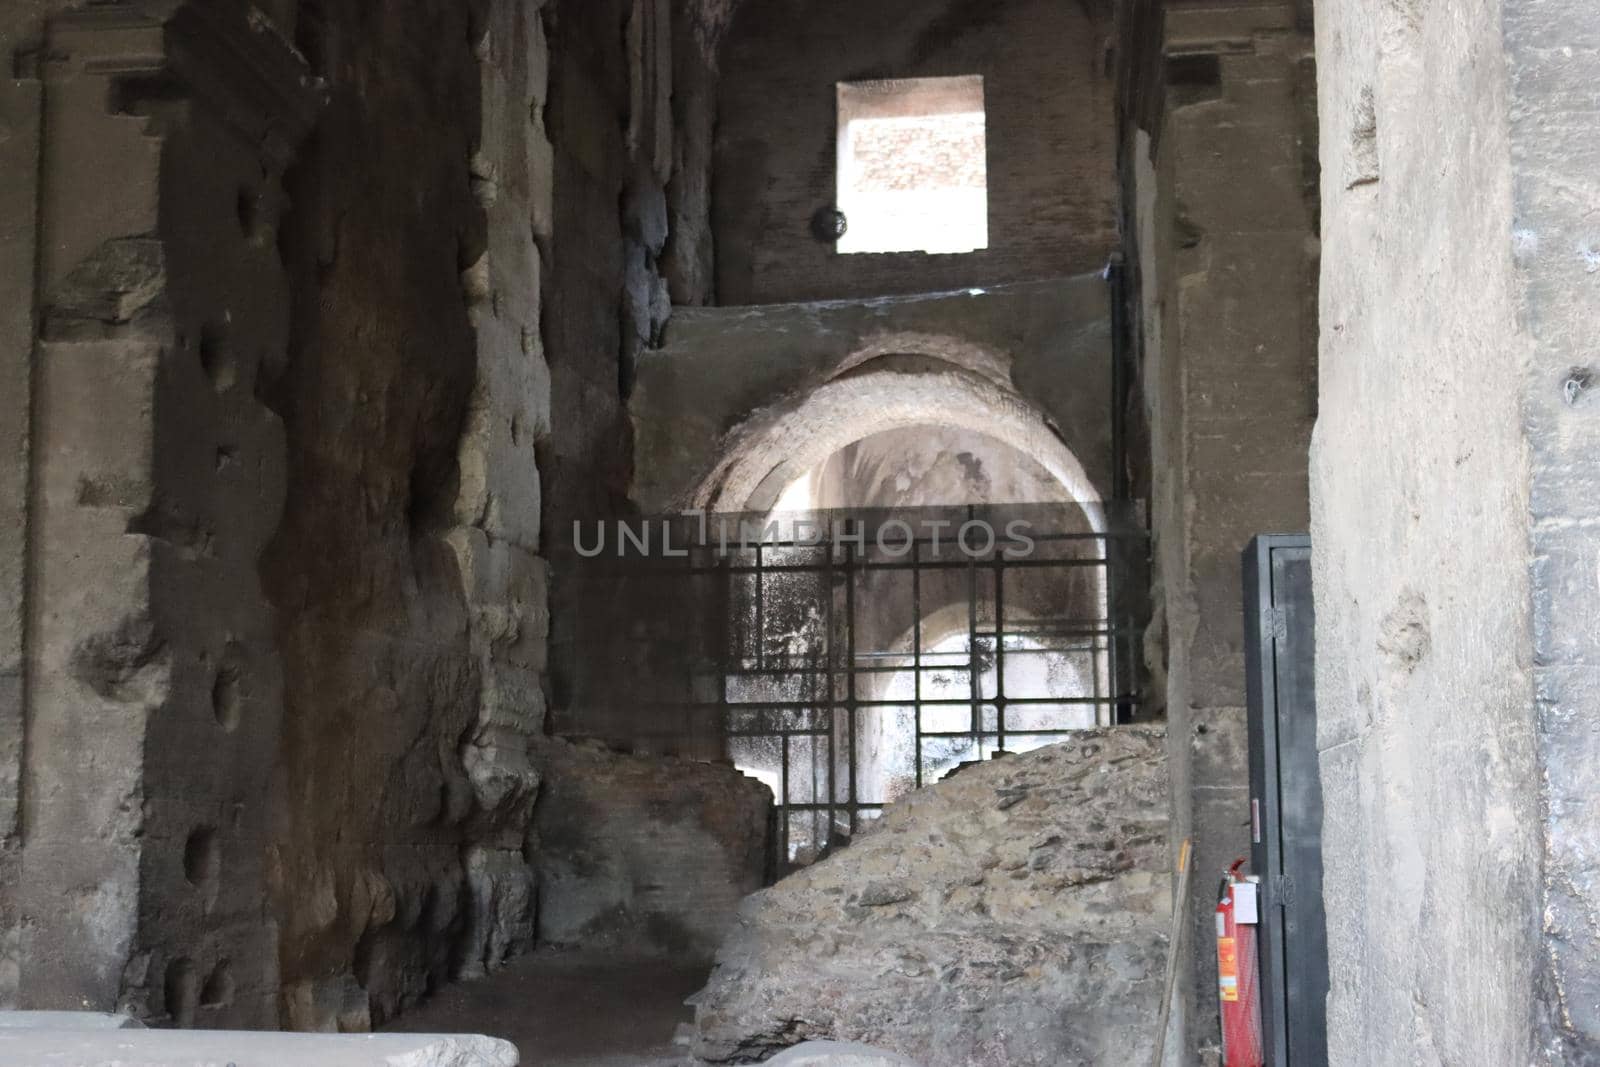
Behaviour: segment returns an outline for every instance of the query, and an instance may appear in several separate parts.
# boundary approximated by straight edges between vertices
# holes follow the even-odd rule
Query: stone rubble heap
[[[1160,727],[1133,726],[1088,731],[1064,743],[979,765],[889,806],[878,824],[841,852],[747,899],[707,987],[697,995],[695,1056],[707,1063],[752,1063],[799,1042],[822,1039],[863,1042],[932,1066],[1060,1067],[1148,1059],[1153,1050],[1171,905],[1165,741]]]

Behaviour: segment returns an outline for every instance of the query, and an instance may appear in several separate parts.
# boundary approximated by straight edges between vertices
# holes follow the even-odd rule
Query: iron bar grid
[[[1078,509],[1049,506],[810,513],[821,539],[775,536],[747,546],[719,545],[716,523],[683,516],[646,521],[672,526],[671,543],[690,547],[683,555],[586,560],[579,572],[612,614],[596,612],[595,629],[629,646],[609,664],[629,663],[637,673],[597,677],[590,689],[606,696],[586,724],[557,720],[557,731],[601,736],[630,748],[727,759],[774,787],[782,861],[789,865],[810,862],[846,841],[895,797],[982,758],[1070,737],[1082,727],[1124,721],[1139,714],[1143,623],[1141,605],[1113,600],[1113,593],[1147,588],[1148,542],[1141,524],[1124,515],[1102,514],[1098,526]],[[966,551],[951,533],[984,518],[996,528],[1019,516],[1030,521],[1031,554],[1019,555],[999,541],[987,551]],[[945,534],[894,539],[895,553],[881,552],[883,531],[897,520],[914,530],[943,519]],[[671,673],[684,681],[664,686],[656,662],[674,657]],[[713,749],[688,747],[690,738],[712,739]],[[729,516],[726,529],[738,532],[741,517]],[[770,533],[768,515],[753,522]]]

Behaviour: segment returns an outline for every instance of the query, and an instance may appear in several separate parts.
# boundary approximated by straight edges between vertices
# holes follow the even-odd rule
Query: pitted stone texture
[[[552,740],[539,745],[536,759],[545,779],[535,817],[539,863],[539,941],[557,945],[595,947],[613,946],[708,960],[733,924],[740,900],[766,882],[773,796],[765,786],[728,766],[662,757],[622,755],[601,748]]]
[[[461,975],[479,975],[532,943],[534,879],[521,848],[540,780],[528,757],[528,739],[542,731],[545,703],[542,683],[548,627],[546,563],[538,557],[542,496],[535,444],[549,433],[549,375],[540,338],[542,259],[529,218],[537,220],[551,191],[551,175],[538,163],[549,151],[542,123],[548,55],[538,6],[510,0],[486,3],[475,49],[480,80],[480,121],[471,158],[472,190],[483,211],[483,249],[463,274],[463,287],[476,342],[477,377],[457,449],[456,525],[446,539],[455,556],[468,609],[468,635],[479,676],[475,720],[458,750],[474,800],[466,828],[467,922],[459,952]]]
[[[1164,736],[1158,727],[1118,727],[1085,732],[1074,740],[973,768],[888,807],[879,825],[843,851],[748,899],[707,988],[697,996],[695,1055],[712,1063],[747,1063],[809,1038],[860,1040],[933,1066],[1057,1067],[1148,1059],[1160,997],[1171,889],[1167,855],[1167,788]]]
[[[551,184],[542,116],[547,61],[539,4],[504,0],[441,7],[408,0],[335,0],[301,26],[300,37],[332,96],[319,132],[291,174],[283,249],[297,286],[295,331],[286,370],[261,384],[288,424],[292,472],[287,513],[266,567],[289,678],[283,758],[286,825],[276,853],[283,931],[284,1024],[303,1029],[358,1029],[382,1022],[446,980],[490,968],[532,940],[532,881],[521,846],[538,782],[526,756],[526,740],[542,728],[546,572],[539,555],[541,492],[535,444],[549,428],[547,376],[541,342],[541,260],[532,225],[547,210]]]
[[[39,47],[45,148],[39,172],[38,342],[33,348],[29,587],[25,749],[0,728],[0,745],[24,757],[22,849],[0,856],[0,901],[0,1000],[32,1007],[82,1006],[164,1018],[177,1025],[262,1026],[277,1021],[276,928],[264,915],[270,786],[281,711],[280,667],[257,563],[280,518],[285,476],[283,429],[250,385],[288,342],[291,293],[261,205],[279,201],[281,168],[314,117],[319,99],[300,59],[278,40],[253,32],[245,5],[103,5],[50,18]],[[12,760],[1,777],[0,797],[13,796]],[[11,658],[0,650],[0,681]]]

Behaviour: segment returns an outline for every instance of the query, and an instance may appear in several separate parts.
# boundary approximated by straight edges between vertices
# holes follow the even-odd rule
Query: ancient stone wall
[[[531,942],[533,882],[524,836],[537,782],[526,744],[543,726],[546,616],[536,444],[550,429],[541,333],[539,236],[551,233],[551,154],[541,126],[548,56],[538,2],[490,0],[441,9],[418,3],[180,4],[131,0],[55,17],[33,4],[0,35],[24,79],[6,83],[5,114],[22,116],[17,145],[37,151],[5,194],[24,203],[7,219],[6,300],[4,431],[31,465],[0,474],[0,835],[0,1001],[43,1007],[116,1006],[166,1024],[364,1029],[448,977],[479,972]],[[37,275],[12,252],[39,247]]]
[[[545,318],[553,400],[551,431],[540,452],[545,481],[544,518],[553,538],[567,541],[574,521],[628,514],[627,486],[632,464],[632,436],[625,409],[640,358],[658,341],[674,301],[691,305],[709,301],[712,265],[709,219],[711,126],[717,84],[715,55],[728,15],[718,3],[668,3],[664,0],[556,0],[546,8],[553,58],[547,123],[554,148],[555,215],[545,247],[553,269],[546,273]],[[572,700],[567,666],[577,654],[567,584],[556,574],[552,592],[551,678],[554,701],[563,706]]]
[[[1307,447],[1316,410],[1315,115],[1309,38],[1288,3],[1168,8],[1161,60],[1166,83],[1163,121],[1131,138],[1130,236],[1141,285],[1141,385],[1151,437],[1150,470],[1136,474],[1151,502],[1158,607],[1148,644],[1164,681],[1152,698],[1166,707],[1176,842],[1191,835],[1196,847],[1185,992],[1188,1048],[1214,1046],[1218,1040],[1211,914],[1216,876],[1235,858],[1249,852],[1241,550],[1255,533],[1296,531],[1307,528]]]
[[[804,3],[744,5],[735,17],[724,49],[716,142],[715,205],[718,303],[733,305],[936,291],[1099,270],[1116,244],[1113,85],[1108,58],[1109,24],[1100,5],[1031,0],[974,3],[969,0],[878,0],[872,3],[812,0]],[[839,254],[812,234],[812,215],[835,202],[836,92],[838,81],[977,74],[985,77],[989,248],[969,254]]]
[[[324,3],[301,10],[297,39],[330,92],[316,135],[289,178],[290,210],[282,243],[295,284],[294,331],[287,360],[260,388],[286,421],[290,447],[289,505],[263,568],[276,606],[286,680],[281,786],[286,808],[275,848],[274,891],[283,920],[284,1023],[300,1029],[362,1028],[395,1012],[445,978],[479,972],[532,940],[532,885],[522,841],[537,782],[526,760],[526,741],[542,727],[545,607],[536,444],[548,430],[548,389],[540,336],[538,233],[549,232],[551,181],[541,119],[547,61],[538,5],[505,0],[443,7],[398,1]]]
[[[1592,87],[1600,73],[1594,10],[1584,5],[1497,0],[1383,9],[1331,0],[1316,9],[1323,143],[1322,408],[1313,451],[1319,729],[1328,834],[1324,845],[1332,985],[1329,1003],[1330,1061],[1341,1065],[1381,1060],[1584,1063],[1600,1057],[1600,957],[1594,928],[1596,628],[1594,456],[1599,438],[1590,329],[1596,314],[1592,144],[1577,133],[1595,124]]]
[[[593,744],[575,745],[553,739],[540,745],[537,758],[543,782],[535,829],[539,858],[539,939],[542,944],[608,949],[626,954],[668,954],[677,960],[709,960],[733,924],[741,899],[765,885],[774,866],[773,797],[767,787],[727,765],[615,753]]]
[[[317,95],[288,44],[232,3],[183,10],[122,3],[50,18],[21,67],[41,105],[36,216],[38,316],[29,429],[28,602],[22,616],[27,667],[19,874],[4,896],[16,928],[6,936],[7,995],[23,1005],[119,1007],[182,1025],[264,1025],[276,1020],[276,931],[263,892],[273,814],[269,786],[279,725],[281,674],[256,563],[279,518],[285,479],[283,427],[254,392],[255,381],[282,353],[288,328],[287,279],[270,243],[281,173],[316,112]],[[27,348],[5,356],[28,364]],[[32,308],[26,286],[14,293]]]
[[[981,393],[1026,411],[1045,433],[1024,450],[1048,466],[1051,451],[1068,451],[1082,469],[1078,486],[1084,499],[1108,499],[1111,485],[1112,425],[1105,406],[1111,392],[1110,297],[1103,278],[1093,275],[997,287],[981,292],[745,308],[710,308],[679,312],[663,335],[660,348],[645,354],[630,407],[637,435],[632,494],[647,513],[692,502],[717,465],[733,457],[734,434],[763,415],[795,410],[816,400],[811,420],[794,432],[776,437],[772,456],[750,459],[761,475],[828,438],[844,437],[814,458],[818,465],[838,448],[891,426],[890,405],[924,404],[911,423],[955,425],[972,390],[950,385],[950,374],[976,383]],[[893,381],[854,412],[867,411],[865,431],[850,437],[852,414],[844,402],[831,403],[822,387],[835,383],[843,393],[861,385],[866,394],[880,381]],[[966,429],[999,437],[1006,431],[997,415]],[[742,510],[749,500],[724,501],[724,510]]]
[[[0,1007],[15,1007],[18,983],[16,886],[20,861],[20,799],[23,767],[26,676],[25,643],[26,581],[28,550],[27,523],[30,474],[32,355],[35,322],[40,100],[42,86],[37,78],[0,78],[0,126],[6,131],[0,155],[0,338],[0,466],[0,962]],[[23,49],[36,49],[49,4],[13,4],[0,14],[0,58],[8,59]]]

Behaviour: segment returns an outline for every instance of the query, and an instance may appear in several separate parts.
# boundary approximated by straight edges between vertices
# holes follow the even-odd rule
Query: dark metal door
[[[1322,805],[1316,739],[1311,543],[1305,535],[1264,535],[1254,538],[1244,553],[1244,571],[1252,823],[1252,867],[1262,879],[1261,933],[1263,1010],[1268,1065],[1275,1067],[1316,1067],[1327,1062],[1325,1003],[1328,986],[1327,943],[1322,888]]]

